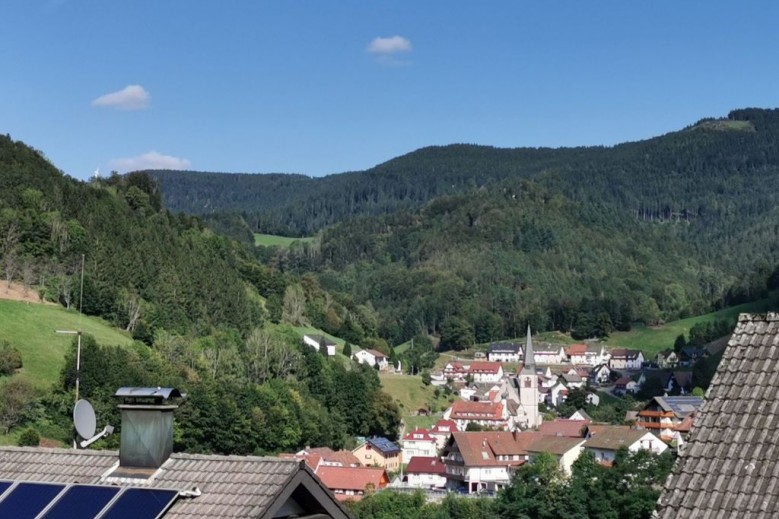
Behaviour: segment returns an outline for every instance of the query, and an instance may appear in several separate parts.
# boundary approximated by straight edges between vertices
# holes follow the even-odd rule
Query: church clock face
[[[532,386],[532,381],[530,377],[526,377],[524,380],[524,387],[529,388]]]

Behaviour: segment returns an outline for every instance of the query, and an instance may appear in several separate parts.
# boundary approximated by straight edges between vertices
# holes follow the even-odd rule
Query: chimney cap
[[[156,401],[166,401],[173,397],[180,398],[185,398],[185,396],[178,390],[174,388],[150,387],[121,387],[116,392],[114,396],[120,398],[132,398],[153,399]]]

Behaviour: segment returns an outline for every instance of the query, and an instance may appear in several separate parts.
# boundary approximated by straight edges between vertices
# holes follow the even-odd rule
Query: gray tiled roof
[[[314,493],[323,492],[328,495],[328,506],[343,514],[338,517],[348,517],[310,470],[301,461],[268,457],[173,454],[147,482],[128,482],[105,477],[119,462],[117,451],[99,451],[59,449],[2,447],[0,451],[0,479],[89,484],[120,484],[174,489],[180,491],[198,489],[202,492],[200,496],[192,498],[179,498],[165,516],[166,519],[182,519],[210,517],[247,518],[262,518],[292,481],[314,482]]]
[[[699,414],[694,423],[689,440],[680,451],[680,458],[659,500],[657,514],[660,519],[685,518],[705,519],[737,517],[741,519],[766,519],[776,517],[779,512],[779,387],[779,313],[763,315],[742,314],[707,393]]]

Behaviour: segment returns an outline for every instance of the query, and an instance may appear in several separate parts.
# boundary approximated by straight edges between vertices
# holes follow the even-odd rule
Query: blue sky
[[[150,167],[212,171],[301,173],[314,176],[364,169],[424,146],[465,142],[503,147],[605,145],[651,137],[681,128],[703,117],[726,115],[732,108],[779,106],[779,1],[540,1],[338,0],[218,1],[186,0],[4,0],[0,25],[0,131],[37,148],[68,175],[84,179],[99,167],[102,173]]]

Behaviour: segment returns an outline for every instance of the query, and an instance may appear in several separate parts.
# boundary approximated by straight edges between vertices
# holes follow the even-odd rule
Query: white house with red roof
[[[430,436],[435,439],[437,448],[439,452],[445,445],[452,433],[458,431],[457,425],[454,421],[442,419],[437,421],[436,423],[429,432]]]
[[[440,458],[436,457],[426,457],[416,456],[411,458],[405,469],[405,482],[409,487],[424,488],[445,488],[446,484],[446,466]]]
[[[454,381],[462,381],[466,378],[468,371],[465,366],[461,362],[457,361],[453,361],[446,364],[443,371],[444,376],[447,380]]]
[[[468,424],[473,423],[486,427],[502,430],[507,430],[509,426],[508,419],[509,417],[507,408],[504,402],[489,402],[455,401],[453,405],[444,412],[443,418],[447,420],[451,420],[455,422],[459,430],[466,430]]]
[[[479,383],[497,383],[502,379],[504,374],[502,366],[500,362],[484,361],[473,361],[468,368],[468,372],[472,377],[474,382]]]
[[[590,344],[579,343],[570,345],[566,351],[566,354],[571,364],[578,365],[596,366],[608,362],[611,356],[603,344]]]
[[[415,456],[420,457],[436,457],[438,453],[438,449],[436,439],[430,435],[429,431],[424,429],[417,429],[405,435],[401,440],[402,456],[402,460],[408,460]]]

